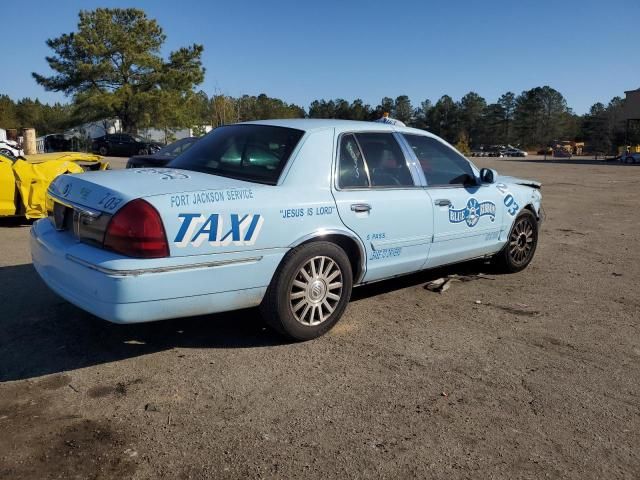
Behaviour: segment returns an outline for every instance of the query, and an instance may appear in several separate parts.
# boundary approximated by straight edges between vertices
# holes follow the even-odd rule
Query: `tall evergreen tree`
[[[436,103],[430,111],[429,118],[429,122],[432,132],[450,142],[455,143],[458,139],[459,134],[458,119],[458,107],[450,96],[444,94]]]
[[[412,122],[413,112],[413,108],[410,101],[409,97],[405,95],[401,95],[396,98],[394,102],[393,117],[405,123],[405,124],[409,124]]]
[[[156,116],[175,112],[157,105],[173,101],[173,109],[180,108],[193,93],[193,87],[201,83],[204,77],[204,69],[201,63],[202,46],[196,44],[171,52],[166,61],[161,57],[160,50],[166,38],[161,28],[155,20],[147,18],[144,11],[132,8],[99,8],[93,11],[80,11],[77,31],[46,41],[55,54],[47,58],[48,65],[55,73],[50,77],[33,72],[34,79],[47,90],[63,92],[73,97],[79,112],[87,113],[87,120],[100,118],[105,116],[118,117],[126,131],[133,131],[140,127],[161,120],[157,118],[149,118],[149,112],[153,112]]]
[[[487,105],[484,98],[474,92],[470,92],[461,98],[458,106],[459,118],[459,125],[460,131],[466,133],[468,143],[472,145],[479,143],[484,133],[484,127],[483,116]]]

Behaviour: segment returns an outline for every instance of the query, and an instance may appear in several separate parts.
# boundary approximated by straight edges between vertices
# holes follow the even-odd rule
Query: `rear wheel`
[[[278,332],[295,340],[309,340],[320,336],[328,331],[338,322],[346,307],[351,294],[353,278],[350,262],[345,252],[337,245],[327,242],[314,242],[296,248],[289,253],[276,272],[263,301],[261,309],[265,321]]]
[[[495,265],[501,271],[508,273],[514,273],[522,270],[527,267],[533,258],[537,246],[538,234],[538,226],[537,219],[531,211],[527,210],[523,210],[516,218],[513,225],[506,246],[495,256]]]
[[[108,149],[107,147],[103,145],[104,146],[100,146],[98,151],[100,155],[105,156],[108,154]]]

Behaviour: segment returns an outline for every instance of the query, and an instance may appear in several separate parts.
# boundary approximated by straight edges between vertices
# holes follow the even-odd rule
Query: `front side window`
[[[303,131],[282,127],[244,124],[219,127],[195,143],[186,151],[168,164],[169,167],[195,171],[266,184],[276,184],[285,164],[304,133]]]
[[[355,133],[343,135],[340,144],[339,167],[339,188],[391,187],[414,186],[414,182],[406,163],[405,158],[400,147],[391,133]]]
[[[419,161],[429,186],[464,185],[475,182],[475,177],[472,169],[469,163],[466,159],[449,147],[437,140],[429,137],[418,135],[403,134]]]

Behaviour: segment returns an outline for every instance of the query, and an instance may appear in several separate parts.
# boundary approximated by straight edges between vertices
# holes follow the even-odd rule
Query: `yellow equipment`
[[[104,170],[109,168],[108,162],[102,161],[102,156],[78,152],[59,152],[45,154],[29,155],[15,159],[0,154],[0,216],[25,216],[30,219],[47,217],[45,202],[46,192],[51,181],[61,174],[68,173],[78,174],[90,170]]]

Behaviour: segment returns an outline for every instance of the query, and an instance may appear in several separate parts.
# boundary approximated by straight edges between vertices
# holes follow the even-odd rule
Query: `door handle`
[[[371,205],[362,203],[364,204],[352,204],[351,206],[351,210],[357,213],[368,212],[372,209]]]
[[[438,199],[434,201],[437,206],[450,206],[452,205],[450,200],[448,199]]]

